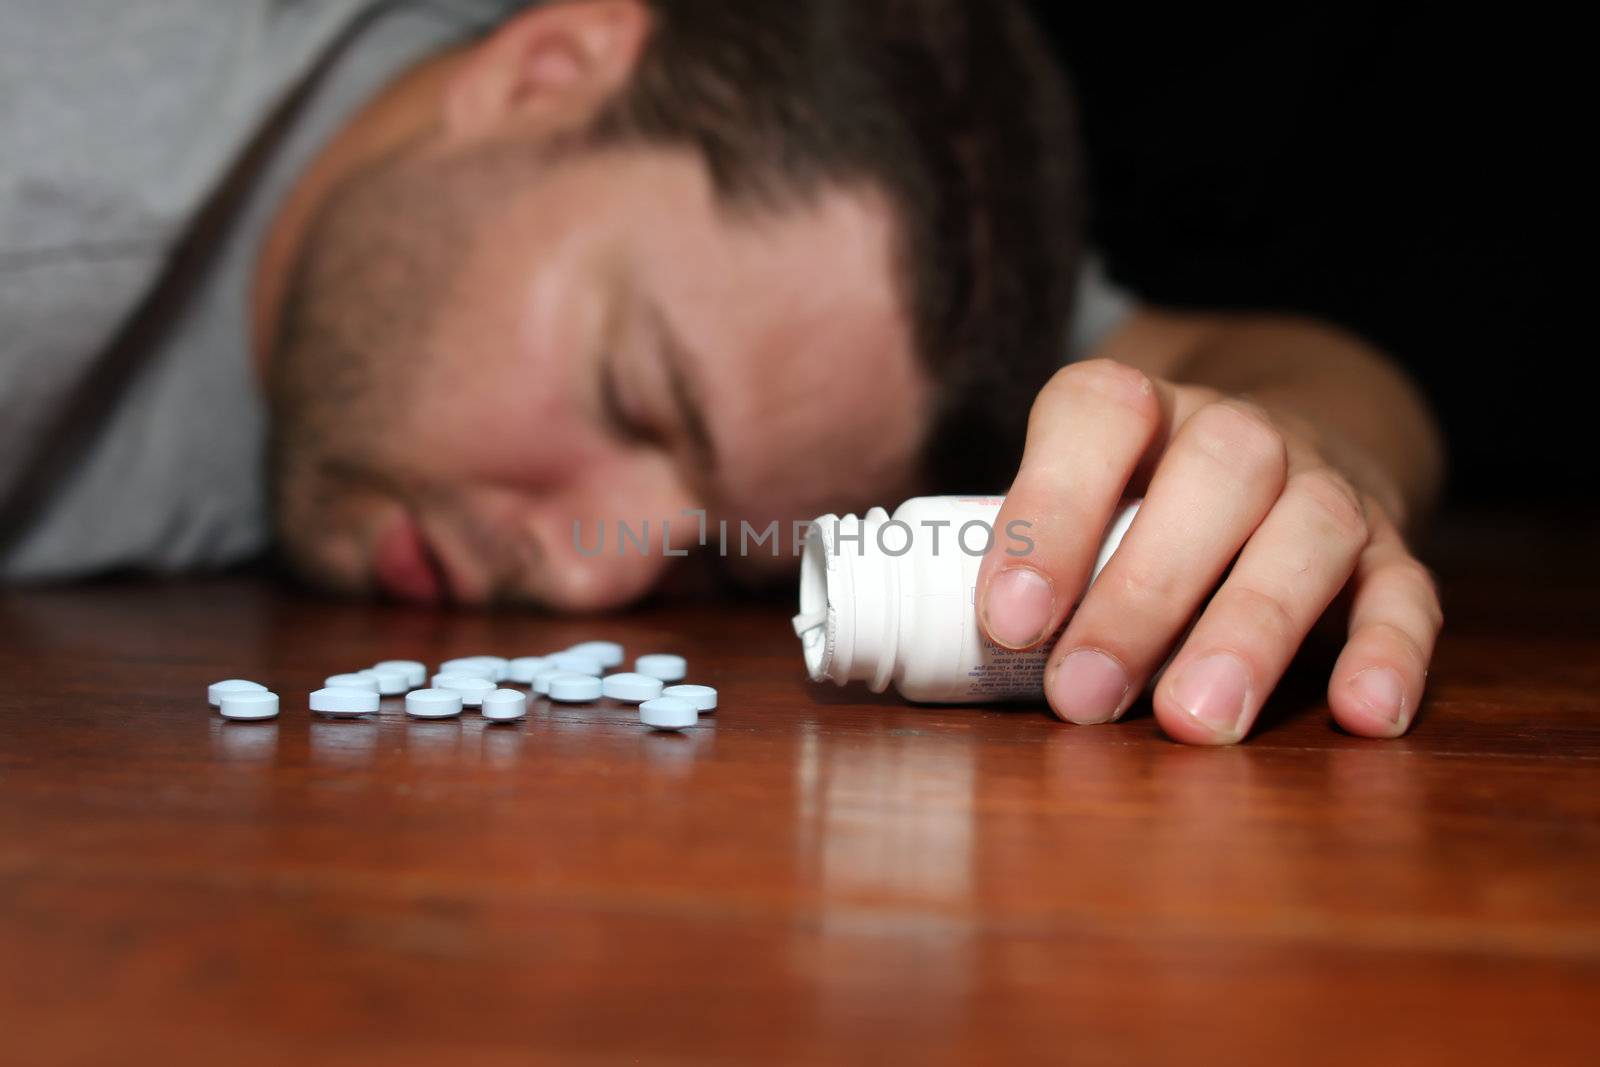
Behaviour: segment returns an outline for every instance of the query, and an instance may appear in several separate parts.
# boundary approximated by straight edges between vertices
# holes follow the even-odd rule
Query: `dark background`
[[[1590,358],[1557,332],[1553,277],[1561,243],[1576,239],[1574,213],[1559,193],[1568,141],[1589,138],[1593,120],[1570,124],[1561,113],[1551,43],[1574,28],[1520,24],[1512,11],[1481,22],[1409,5],[1249,8],[1248,14],[1177,8],[1081,11],[1037,5],[1078,89],[1094,199],[1092,234],[1114,278],[1149,300],[1182,306],[1260,308],[1315,314],[1361,334],[1399,359],[1430,394],[1451,438],[1450,503],[1458,507],[1593,507],[1592,475],[1577,379]]]

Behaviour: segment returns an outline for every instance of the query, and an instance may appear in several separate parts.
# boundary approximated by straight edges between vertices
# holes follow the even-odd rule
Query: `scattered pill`
[[[623,646],[617,642],[596,640],[583,642],[570,647],[567,652],[592,658],[599,662],[603,669],[608,669],[618,666],[624,662],[625,654]]]
[[[342,686],[330,686],[311,692],[309,699],[310,710],[321,714],[338,716],[371,714],[379,709],[379,694],[373,689]]]
[[[208,688],[208,701],[211,707],[220,707],[221,700],[226,695],[231,693],[260,692],[267,692],[266,687],[256,682],[240,679],[229,679],[211,684]]]
[[[330,676],[325,679],[324,686],[330,688],[370,689],[375,694],[379,692],[379,683],[376,677],[354,673],[344,673]]]
[[[274,718],[279,714],[279,699],[276,694],[262,689],[256,690],[235,690],[224,692],[220,698],[220,714],[226,718],[236,720],[258,720]]]
[[[640,723],[658,730],[679,730],[695,725],[698,720],[698,712],[693,704],[686,700],[679,698],[662,696],[639,704]]]
[[[381,696],[391,696],[403,694],[410,688],[408,672],[402,669],[390,668],[368,668],[355,673],[360,676],[375,681]]]
[[[450,690],[459,693],[465,705],[474,707],[480,705],[484,696],[496,688],[496,684],[487,678],[468,674],[456,673],[442,673],[435,676],[433,680],[434,688]]]
[[[598,699],[602,694],[602,684],[600,678],[590,674],[567,672],[550,677],[548,681],[548,695],[553,700],[565,702],[586,702]]]
[[[660,679],[637,673],[624,672],[607,675],[602,680],[602,693],[605,697],[620,701],[636,703],[662,696],[664,683]]]
[[[586,674],[597,677],[604,673],[605,667],[597,658],[591,655],[567,651],[554,653],[545,658],[551,666],[568,672]]]
[[[548,667],[547,669],[536,674],[530,684],[531,691],[536,694],[548,694],[550,680],[559,675],[573,673],[554,667]]]
[[[684,657],[673,654],[649,654],[638,657],[635,661],[635,671],[668,682],[680,681],[687,675],[687,665]]]
[[[526,714],[527,704],[527,695],[519,690],[501,688],[495,690],[483,696],[481,704],[481,714],[487,719],[499,722],[512,721],[523,718]]]
[[[553,667],[546,657],[529,656],[516,658],[509,661],[507,680],[521,684],[530,684],[536,675]]]
[[[488,678],[494,681],[503,681],[508,677],[509,661],[503,657],[483,655],[448,660],[441,665],[438,673],[463,673]]]
[[[412,691],[405,696],[405,711],[410,717],[435,719],[455,717],[461,713],[463,705],[462,694],[457,691],[439,688],[426,688]]]
[[[679,684],[665,687],[661,695],[685,700],[694,705],[698,712],[705,713],[715,710],[717,706],[717,690],[709,686],[693,684]]]
[[[373,665],[372,669],[376,671],[395,670],[403,671],[406,676],[406,683],[408,687],[415,688],[423,686],[428,676],[427,668],[424,663],[412,660],[386,660]]]

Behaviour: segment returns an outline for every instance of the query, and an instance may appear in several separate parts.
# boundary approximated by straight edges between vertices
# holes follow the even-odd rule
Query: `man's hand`
[[[980,618],[990,638],[1011,649],[1038,646],[1068,621],[1045,670],[1045,692],[1055,713],[1073,723],[1105,723],[1122,716],[1172,654],[1153,695],[1156,717],[1169,736],[1187,743],[1224,744],[1242,740],[1312,626],[1346,585],[1353,586],[1348,640],[1333,670],[1327,699],[1344,729],[1369,737],[1395,737],[1405,732],[1418,705],[1442,615],[1432,577],[1409,551],[1389,510],[1403,496],[1378,463],[1319,421],[1200,386],[1172,384],[1115,361],[1100,359],[1069,365],[1054,376],[1032,406],[1023,463],[997,520],[997,532],[1014,520],[1028,520],[1035,547],[1025,558],[1006,555],[1015,542],[998,536],[978,579]],[[1141,492],[1145,500],[1122,544],[1090,590],[1083,592],[1103,533],[1120,498]]]

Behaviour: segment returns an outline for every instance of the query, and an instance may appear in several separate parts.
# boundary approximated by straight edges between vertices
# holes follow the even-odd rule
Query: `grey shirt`
[[[350,114],[405,67],[447,44],[490,26],[516,4],[507,2],[330,0],[8,0],[0,40],[0,577],[47,580],[124,567],[160,571],[223,566],[261,551],[268,535],[262,462],[265,422],[249,359],[247,300],[256,252],[269,219],[294,179]]]
[[[329,137],[386,82],[427,54],[490,27],[523,3],[493,0],[8,0],[0,42],[0,580],[53,580],[124,568],[161,572],[222,567],[261,552],[269,536],[263,461],[266,425],[249,352],[248,295],[262,234],[287,190]],[[1129,304],[1092,266],[1085,273],[1070,349],[1081,354],[1127,312]]]

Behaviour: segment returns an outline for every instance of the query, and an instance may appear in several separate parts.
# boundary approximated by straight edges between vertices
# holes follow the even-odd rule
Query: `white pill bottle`
[[[1019,653],[994,644],[983,636],[976,611],[976,590],[979,567],[992,539],[1021,560],[1035,547],[1031,525],[1025,519],[994,528],[1003,496],[918,497],[902,504],[891,517],[883,508],[872,508],[863,517],[824,515],[808,525],[801,559],[800,612],[793,620],[811,680],[864,681],[874,693],[892,686],[907,700],[929,703],[982,703],[1043,698],[1043,671],[1052,643]],[[1120,505],[1105,533],[1091,579],[1101,571],[1127,530],[1140,503],[1134,500]]]

